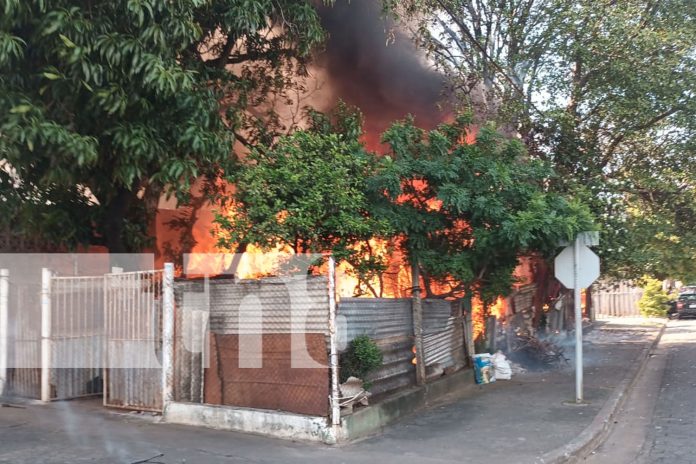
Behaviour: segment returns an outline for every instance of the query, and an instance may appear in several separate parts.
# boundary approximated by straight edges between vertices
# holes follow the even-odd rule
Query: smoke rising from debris
[[[414,115],[419,126],[431,128],[443,120],[445,114],[437,108],[444,88],[444,78],[429,66],[422,52],[418,50],[408,35],[395,24],[382,16],[379,0],[337,0],[334,6],[320,6],[322,22],[329,35],[325,52],[322,56],[320,66],[326,70],[330,84],[336,97],[360,108],[365,116],[366,130],[370,136],[376,137],[394,121],[410,114]]]

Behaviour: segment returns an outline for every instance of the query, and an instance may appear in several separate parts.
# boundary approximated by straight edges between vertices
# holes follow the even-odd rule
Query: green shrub
[[[356,377],[363,380],[363,388],[368,390],[372,383],[364,381],[367,375],[377,369],[382,365],[383,359],[381,351],[374,341],[365,335],[361,335],[351,341],[348,348],[340,357],[340,378],[341,382],[345,382],[349,377]]]
[[[669,294],[663,290],[661,281],[650,277],[643,277],[644,286],[643,284],[644,293],[638,303],[641,314],[647,317],[664,317],[667,315],[668,305],[670,298]]]

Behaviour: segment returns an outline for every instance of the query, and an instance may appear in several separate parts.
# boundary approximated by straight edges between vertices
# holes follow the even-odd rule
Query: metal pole
[[[163,411],[174,399],[174,298],[174,267],[173,263],[165,263],[163,277],[163,328],[162,341],[163,345],[162,350],[162,381]]]
[[[573,261],[574,289],[573,287],[574,297],[575,329],[575,345],[576,351],[575,355],[576,367],[576,403],[583,403],[583,367],[582,326],[581,297],[581,291],[579,283],[579,264],[580,242],[579,238],[576,238],[574,244],[574,257]]]
[[[102,368],[103,391],[102,398],[104,406],[108,406],[111,394],[110,387],[109,370],[111,367],[111,354],[109,351],[110,341],[119,337],[114,333],[115,329],[112,319],[115,315],[116,311],[114,300],[116,293],[114,289],[122,290],[123,283],[121,279],[117,280],[111,276],[114,274],[122,274],[124,271],[123,267],[111,266],[111,273],[104,276],[103,305],[103,310],[104,328]],[[117,368],[123,366],[113,366]]]
[[[52,353],[51,352],[52,345],[51,340],[52,324],[51,315],[51,286],[52,272],[47,268],[42,268],[42,275],[41,300],[41,360],[41,401],[48,402],[51,400],[51,381],[50,383]]]
[[[332,426],[340,426],[339,384],[339,367],[337,346],[336,307],[336,284],[335,280],[336,266],[334,257],[330,256],[328,263],[328,286],[329,308],[329,324],[330,346],[331,391],[331,414]]]
[[[426,379],[423,346],[422,317],[422,304],[420,291],[419,272],[417,261],[414,260],[412,264],[412,304],[413,322],[414,342],[416,353],[416,379],[417,385],[421,385],[425,384]]]
[[[9,269],[0,269],[0,397],[6,393],[7,385],[7,377],[9,353],[9,290]]]

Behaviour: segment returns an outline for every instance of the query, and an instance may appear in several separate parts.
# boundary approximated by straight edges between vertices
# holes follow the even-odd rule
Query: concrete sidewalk
[[[585,379],[587,407],[566,406],[562,403],[574,397],[574,374],[572,364],[562,370],[550,372],[531,372],[485,386],[471,385],[430,408],[407,417],[378,435],[347,445],[333,447],[289,442],[242,434],[157,423],[158,417],[106,411],[96,401],[79,401],[0,408],[0,463],[191,463],[327,463],[361,463],[371,461],[403,464],[456,462],[461,463],[533,463],[563,454],[563,447],[589,434],[598,424],[597,413],[606,414],[607,408],[616,398],[617,388],[625,388],[630,377],[636,375],[637,362],[660,333],[660,323],[640,320],[600,321],[586,337]],[[566,353],[572,359],[572,348],[568,347]]]

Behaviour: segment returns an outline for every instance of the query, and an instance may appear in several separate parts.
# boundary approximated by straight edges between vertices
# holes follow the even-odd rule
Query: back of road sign
[[[599,258],[591,249],[584,245],[579,245],[578,284],[580,288],[585,288],[592,284],[599,276],[600,272],[600,262]],[[555,259],[555,276],[566,288],[570,289],[574,288],[574,245],[569,245]]]

